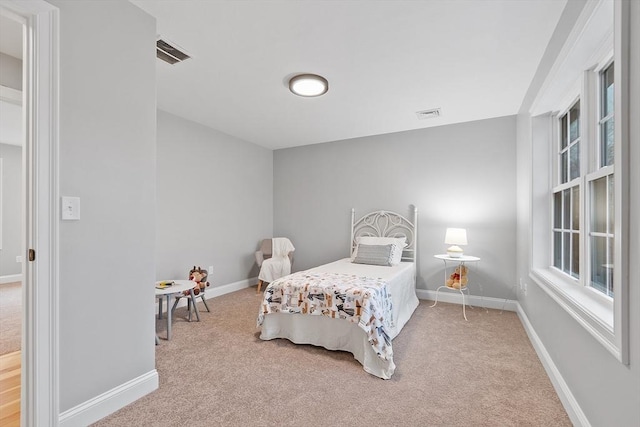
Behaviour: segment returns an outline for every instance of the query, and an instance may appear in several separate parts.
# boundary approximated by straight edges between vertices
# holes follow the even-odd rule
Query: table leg
[[[173,310],[169,307],[171,307],[171,300],[174,296],[171,294],[167,294],[167,340],[171,340],[172,324],[172,320]]]
[[[463,316],[466,322],[468,320],[466,316],[466,312],[465,308],[466,304],[465,299],[465,295],[462,289],[459,289],[460,292],[462,296],[463,302]]]
[[[436,292],[436,296],[434,304],[429,307],[432,307],[436,306],[436,305],[438,301],[438,297],[439,291],[443,286],[441,286],[437,288]]]
[[[162,320],[162,315],[163,309],[162,311],[163,303],[163,299],[162,295],[159,299],[159,304],[158,319]]]
[[[447,265],[446,261],[443,260],[444,264],[444,282],[446,285],[448,277],[447,274]]]

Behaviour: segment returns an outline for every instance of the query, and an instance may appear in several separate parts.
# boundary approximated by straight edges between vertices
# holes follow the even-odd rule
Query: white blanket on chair
[[[258,278],[264,282],[268,282],[269,283],[291,273],[291,263],[288,254],[296,249],[288,238],[272,238],[272,257],[263,261]]]

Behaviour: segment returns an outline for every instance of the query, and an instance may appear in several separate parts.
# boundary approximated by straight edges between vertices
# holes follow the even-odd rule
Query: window
[[[576,284],[590,287],[609,297],[613,297],[614,213],[615,200],[613,167],[614,151],[614,112],[613,93],[614,89],[613,62],[597,73],[593,86],[583,85],[583,95],[588,96],[590,91],[598,92],[599,108],[593,110],[593,117],[581,117],[580,99],[573,103],[558,119],[558,146],[556,179],[557,184],[552,191],[553,222],[552,227],[552,266],[575,280]],[[591,122],[598,122],[598,130],[592,142],[588,138],[583,142],[581,127],[588,129]],[[581,212],[584,212],[584,224],[586,240],[581,239]],[[586,255],[583,259],[580,255],[582,247]],[[582,162],[582,158],[596,160]],[[586,272],[586,277],[581,277],[581,271]],[[581,154],[581,146],[587,151]]]
[[[561,174],[560,172],[561,183],[566,183],[580,176],[580,103],[579,99],[561,119],[561,128],[560,166]]]
[[[553,235],[553,266],[574,278],[579,279],[580,267],[579,257],[580,251],[580,182],[576,178],[580,178],[580,101],[578,100],[560,119],[560,139],[558,158],[559,177],[560,185],[553,189],[553,208],[554,212]]]
[[[613,164],[614,154],[614,121],[613,117],[614,107],[614,66],[612,62],[600,75],[600,119],[599,123],[600,129],[600,167],[608,166]]]
[[[591,181],[591,220],[589,236],[590,260],[590,286],[608,296],[613,297],[613,250],[614,246],[613,213],[614,200],[613,173]]]
[[[589,238],[588,242],[590,274],[588,285],[610,297],[614,297],[613,285],[614,263],[614,210],[615,202],[614,179],[614,105],[613,101],[614,81],[613,75],[614,67],[613,63],[605,68],[599,75],[599,110],[596,169],[586,176],[590,193],[589,220]]]
[[[622,45],[630,39],[630,31],[623,18],[628,14],[627,3],[604,0],[591,3],[584,10],[585,22],[567,46],[566,53],[556,58],[554,74],[549,74],[547,86],[539,92],[530,110],[530,135],[531,170],[530,217],[530,276],[546,294],[622,363],[629,364],[629,333],[630,211],[628,198],[630,186],[629,136],[630,63]]]

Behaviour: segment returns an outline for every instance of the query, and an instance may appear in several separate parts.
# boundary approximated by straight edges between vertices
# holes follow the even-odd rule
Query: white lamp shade
[[[467,245],[467,238],[466,229],[458,228],[447,228],[445,236],[445,244],[458,245]]]

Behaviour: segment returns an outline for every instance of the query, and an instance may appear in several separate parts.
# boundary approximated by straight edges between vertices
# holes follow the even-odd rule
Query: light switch
[[[80,220],[80,197],[71,197],[63,196],[62,199],[61,208],[62,220]]]

